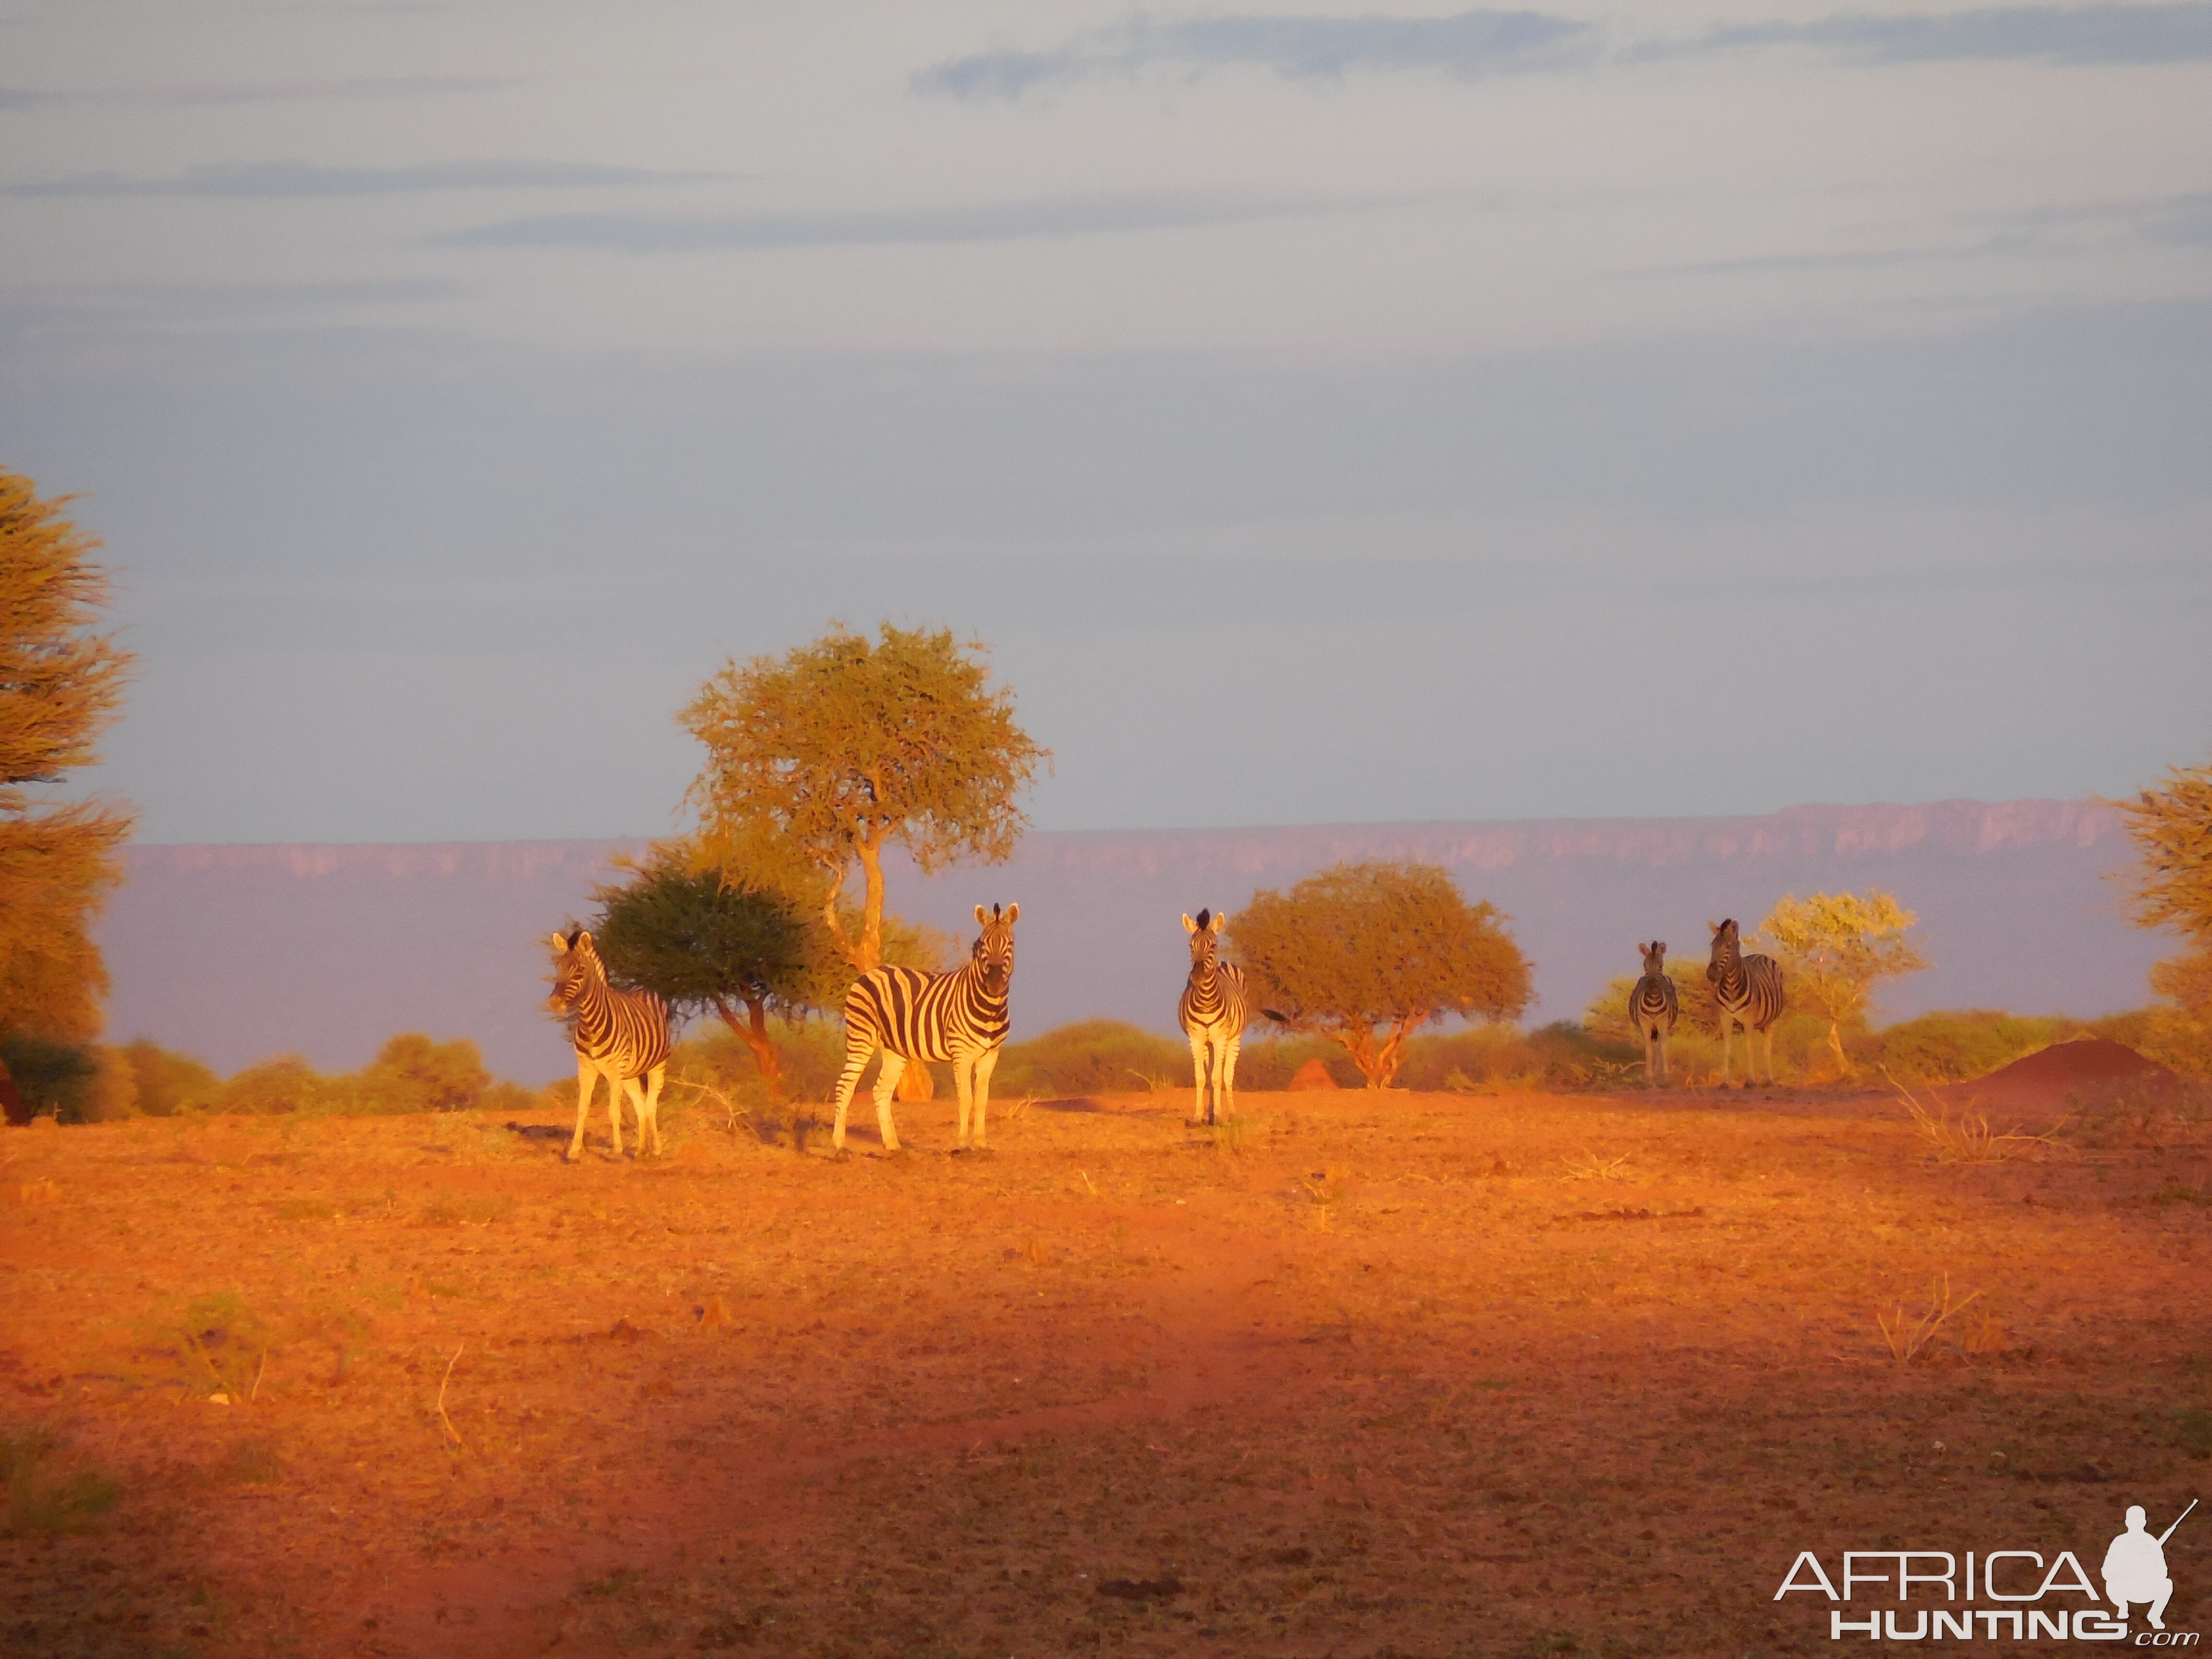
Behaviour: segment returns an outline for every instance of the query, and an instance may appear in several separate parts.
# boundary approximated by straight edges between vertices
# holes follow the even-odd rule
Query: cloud
[[[172,107],[339,100],[380,100],[465,94],[504,89],[521,83],[512,77],[411,76],[253,82],[170,83],[117,88],[68,89],[0,87],[0,110],[66,106],[128,106]]]
[[[2000,7],[1935,17],[1840,14],[1810,22],[1777,22],[1736,26],[1709,32],[1683,48],[1651,48],[1644,56],[1789,44],[1831,48],[1850,55],[1890,64],[1938,61],[2045,59],[2069,64],[2148,64],[2212,58],[2212,2],[2181,0],[2179,3],[2100,5],[2090,7]]]
[[[978,205],[806,213],[755,213],[694,218],[618,213],[568,214],[511,220],[455,233],[439,240],[446,246],[526,247],[592,247],[653,252],[778,249],[868,245],[975,243],[1158,229],[1194,228],[1263,220],[1362,210],[1396,204],[1398,198],[1333,202],[1312,198],[1186,194],[1152,196],[1058,198]]]
[[[985,53],[950,60],[915,74],[915,89],[969,100],[1011,99],[1051,82],[1129,75],[1155,65],[1193,73],[1237,65],[1261,66],[1290,78],[1336,77],[1350,72],[1440,69],[1467,76],[1531,70],[1559,62],[1565,46],[1589,33],[1589,24],[1533,11],[1472,10],[1439,18],[1267,16],[1198,19],[1164,26],[1141,22],[1086,36],[1052,52]]]
[[[338,167],[291,161],[197,166],[166,178],[133,179],[112,173],[72,174],[56,179],[0,187],[0,194],[26,197],[192,197],[240,198],[316,198],[441,191],[583,188],[724,180],[735,175],[701,172],[676,172],[575,163],[484,161],[443,162],[388,168]]]
[[[1293,79],[1338,78],[1351,72],[1441,70],[1468,78],[1554,68],[1595,58],[1594,26],[1576,19],[1532,11],[1471,10],[1437,19],[1382,15],[1216,17],[1158,25],[1142,21],[1083,36],[1049,51],[987,52],[946,60],[913,75],[914,89],[974,101],[1016,99],[1039,88],[1084,80],[1129,76],[1156,67],[1192,75],[1236,65],[1261,67]],[[1841,13],[1812,21],[1775,21],[1729,26],[1684,40],[1645,41],[1619,54],[1627,63],[1774,46],[1804,46],[1880,64],[2040,59],[2070,64],[2146,64],[2212,58],[2212,0],[2174,0],[2174,3],[2000,7],[1936,16]]]

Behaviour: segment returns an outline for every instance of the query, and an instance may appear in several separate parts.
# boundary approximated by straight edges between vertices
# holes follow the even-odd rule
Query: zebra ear
[[[570,938],[556,929],[549,938],[549,945],[550,949],[556,953],[565,953],[570,947]]]
[[[1227,919],[1227,913],[1216,913],[1212,918],[1212,929],[1218,936],[1224,927]]]
[[[989,918],[983,907],[979,904],[975,907],[975,918],[979,926],[987,923]]]
[[[1717,937],[1721,931],[1721,925],[1709,922],[1709,928],[1712,934]]]
[[[1199,924],[1187,913],[1183,913],[1182,919],[1187,933],[1194,934],[1198,929]]]
[[[1007,925],[1012,926],[1018,921],[1019,908],[1018,903],[1012,903],[1006,907],[1005,919]]]

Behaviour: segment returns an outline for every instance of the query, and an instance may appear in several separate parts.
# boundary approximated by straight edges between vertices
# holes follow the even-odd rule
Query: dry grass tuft
[[[1906,1085],[1898,1084],[1885,1070],[1883,1074],[1940,1164],[1981,1164],[2039,1158],[2055,1147],[2063,1124],[2040,1134],[1994,1131],[1984,1114],[1966,1109],[1955,1113],[1932,1095],[1924,1105]]]
[[[1981,1297],[1978,1289],[1954,1300],[1948,1273],[1931,1284],[1928,1310],[1917,1315],[1909,1312],[1902,1301],[1888,1314],[1877,1311],[1876,1321],[1894,1361],[1905,1365],[1926,1351],[1944,1324]]]
[[[1629,1155],[1624,1154],[1610,1158],[1603,1158],[1594,1153],[1586,1153],[1568,1163],[1564,1170],[1568,1179],[1607,1181],[1629,1179]]]

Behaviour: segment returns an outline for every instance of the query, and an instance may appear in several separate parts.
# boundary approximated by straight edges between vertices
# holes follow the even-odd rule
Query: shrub
[[[477,1109],[493,1083],[475,1043],[464,1038],[438,1044],[422,1033],[406,1033],[390,1038],[360,1078],[350,1109],[359,1114],[461,1111]]]
[[[1875,1033],[1873,1042],[1880,1064],[1897,1078],[1928,1082],[1963,1081],[1984,1076],[2043,1048],[2083,1034],[2081,1023],[2057,1017],[2022,1017],[1993,1010],[1933,1011]]]
[[[266,1115],[323,1109],[331,1104],[331,1080],[320,1076],[298,1054],[277,1056],[240,1071],[222,1085],[210,1103],[210,1109],[226,1115]]]
[[[118,1050],[131,1069],[136,1090],[136,1110],[146,1115],[164,1116],[209,1104],[221,1090],[221,1081],[212,1070],[192,1056],[163,1048],[149,1039],[138,1038]]]
[[[28,1118],[51,1115],[65,1122],[83,1121],[82,1110],[100,1068],[97,1057],[91,1047],[56,1041],[17,1030],[0,1035],[0,1060],[14,1080]]]
[[[1267,1092],[1287,1091],[1292,1078],[1311,1060],[1318,1059],[1341,1089],[1362,1089],[1366,1080],[1343,1047],[1324,1037],[1294,1036],[1263,1036],[1255,1041],[1249,1039],[1241,1048],[1235,1085],[1238,1091]],[[1188,1043],[1183,1044],[1182,1082],[1191,1081]]]
[[[1002,1053],[991,1085],[994,1095],[1069,1097],[1183,1087],[1192,1083],[1193,1067],[1188,1041],[1150,1032],[1124,1022],[1099,1018],[1060,1027],[1026,1042],[1008,1044]],[[1245,1081],[1244,1067],[1240,1062],[1238,1082]]]
[[[1495,1025],[1478,1027],[1450,1034],[1419,1036],[1409,1041],[1399,1085],[1416,1091],[1491,1092],[1510,1087],[1531,1087],[1541,1081],[1545,1060],[1517,1026]]]

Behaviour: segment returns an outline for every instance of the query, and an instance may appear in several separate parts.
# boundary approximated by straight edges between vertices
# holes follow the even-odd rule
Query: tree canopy
[[[1843,1023],[1867,1012],[1877,981],[1924,969],[1926,961],[1903,935],[1918,921],[1916,914],[1901,907],[1892,894],[1871,889],[1864,897],[1847,892],[1832,896],[1819,892],[1804,900],[1785,894],[1759,928],[1782,957],[1791,997],[1810,1006],[1829,1021],[1829,1042],[1841,1076],[1852,1070],[1840,1039]]]
[[[824,963],[801,914],[784,894],[732,879],[720,870],[690,868],[679,854],[665,852],[626,883],[599,886],[592,895],[603,908],[592,936],[611,981],[618,987],[651,990],[686,1016],[711,1009],[748,1046],[773,1094],[781,1091],[781,1066],[766,1025],[770,1012],[801,1015],[824,1000]]]
[[[1324,1036],[1345,1048],[1372,1089],[1388,1088],[1398,1072],[1409,1034],[1446,1014],[1495,1020],[1516,1018],[1531,1000],[1529,965],[1501,924],[1508,919],[1486,902],[1469,904],[1445,869],[1425,864],[1371,861],[1332,866],[1283,891],[1258,892],[1231,922],[1232,956],[1251,978],[1257,1006],[1289,1030]]]
[[[2190,769],[2170,768],[2163,787],[2142,790],[2135,800],[2118,803],[2141,855],[2141,866],[2126,875],[2133,894],[2136,922],[2146,928],[2172,927],[2199,948],[2212,948],[2212,765]]]
[[[883,850],[897,842],[926,872],[961,860],[1005,862],[1028,821],[1015,803],[1050,756],[1015,724],[1012,690],[990,687],[978,641],[959,646],[949,630],[902,630],[885,622],[873,641],[838,624],[823,638],[779,657],[729,663],[679,714],[680,722],[708,749],[708,761],[686,797],[699,814],[701,864],[748,871],[820,907],[824,924],[851,969],[864,972],[884,961]],[[839,899],[856,861],[864,874],[864,896],[856,933],[848,928]]]
[[[92,632],[110,595],[106,573],[88,556],[100,544],[63,515],[64,499],[40,501],[30,479],[0,470],[0,1027],[63,1041],[85,1041],[98,1033],[106,975],[88,924],[121,873],[115,850],[132,828],[133,814],[118,802],[55,802],[44,791],[97,758],[94,744],[117,714],[131,659],[109,635]]]
[[[2171,927],[2182,934],[2187,946],[2183,955],[2154,965],[2150,988],[2166,1004],[2151,1010],[2146,1050],[2170,1066],[2200,1076],[2212,1076],[2212,765],[2190,769],[2170,769],[2162,787],[2142,791],[2134,801],[2118,803],[2142,858],[2139,866],[2122,876],[2130,888],[2136,921],[2146,928]]]

